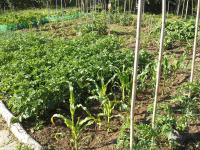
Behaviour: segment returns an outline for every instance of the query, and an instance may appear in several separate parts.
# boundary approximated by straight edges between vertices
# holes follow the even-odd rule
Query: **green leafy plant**
[[[96,88],[95,89],[93,92],[95,96],[91,96],[90,99],[94,99],[98,100],[101,104],[102,113],[98,114],[99,116],[103,116],[107,118],[106,121],[107,119],[107,128],[109,132],[110,129],[110,120],[113,116],[112,115],[113,109],[114,111],[115,105],[118,103],[115,101],[110,101],[108,95],[110,95],[106,92],[108,92],[108,87],[114,79],[117,76],[115,75],[112,77],[107,81],[105,81],[104,77],[98,73],[98,79],[100,80],[100,84],[99,84],[94,80],[89,80],[92,81],[94,83]]]
[[[130,68],[126,68],[124,64],[122,68],[123,69],[116,68],[116,67],[114,68],[116,72],[116,75],[119,81],[120,85],[119,85],[122,95],[122,101],[124,104],[126,97],[126,93],[129,93],[130,91],[130,82],[131,84],[130,80],[131,70]]]
[[[166,28],[166,32],[167,36],[166,37],[166,41],[165,45],[167,49],[169,49],[173,48],[173,43],[177,42],[175,41],[185,42],[189,42],[187,41],[194,38],[195,25],[194,27],[194,23],[195,24],[193,20],[188,20],[190,21],[185,20],[187,21],[171,21],[167,23]]]
[[[88,114],[87,108],[82,106],[81,104],[76,105],[76,100],[74,95],[74,91],[72,86],[70,82],[69,84],[70,96],[69,100],[70,106],[70,119],[60,114],[54,114],[51,119],[51,121],[54,125],[54,120],[55,118],[62,119],[67,127],[69,128],[71,132],[72,140],[71,140],[74,145],[74,149],[76,150],[80,149],[79,144],[78,144],[82,130],[83,130],[88,126],[93,124],[94,122],[94,118],[89,112],[89,116],[82,119],[79,116],[77,120],[76,119],[75,114],[77,109],[79,108],[83,108],[81,109],[86,110],[87,114]]]
[[[77,32],[81,32],[79,33],[84,34],[91,32],[93,32],[93,31],[98,33],[99,34],[107,34],[107,30],[108,28],[106,18],[106,16],[102,13],[103,14],[98,14],[94,15],[94,16],[91,23],[87,23],[79,26],[77,27],[76,28]]]

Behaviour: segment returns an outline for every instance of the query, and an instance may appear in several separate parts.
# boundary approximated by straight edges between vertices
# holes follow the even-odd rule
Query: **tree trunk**
[[[184,14],[185,4],[185,0],[183,2],[182,10],[182,14],[181,16],[182,18]]]
[[[189,4],[189,0],[187,0],[186,8],[185,19],[187,19],[188,10]]]
[[[192,9],[191,15],[193,16],[193,14],[194,2],[195,1],[191,0],[192,6],[191,5]]]
[[[179,15],[180,7],[180,0],[178,0],[177,11],[177,15]]]
[[[126,6],[127,0],[124,0],[124,14],[126,11]]]

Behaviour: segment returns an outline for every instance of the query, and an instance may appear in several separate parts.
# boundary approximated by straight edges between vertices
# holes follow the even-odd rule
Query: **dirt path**
[[[11,133],[6,126],[6,124],[2,119],[0,115],[0,150],[17,150],[17,146],[18,144],[16,140],[12,135]]]

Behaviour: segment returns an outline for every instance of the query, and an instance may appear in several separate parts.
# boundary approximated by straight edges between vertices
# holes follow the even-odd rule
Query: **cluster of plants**
[[[188,42],[188,40],[190,40],[194,38],[195,28],[195,24],[194,20],[181,21],[177,20],[179,21],[169,22],[167,23],[166,28],[166,42],[165,44],[168,49],[174,48],[173,47],[173,43],[178,41],[183,42]]]
[[[114,13],[110,14],[110,22],[114,24],[116,24],[116,23],[121,25],[124,26],[128,26],[132,25],[136,22],[136,18],[135,15],[133,15],[129,13],[122,13],[124,14],[120,13]]]
[[[149,115],[147,119],[148,124],[140,123],[140,122],[135,125],[135,149],[141,149],[146,150],[151,149],[156,142],[156,147],[153,147],[153,149],[166,147],[172,149],[180,148],[184,142],[185,137],[185,133],[188,133],[190,123],[191,124],[198,124],[200,119],[199,112],[200,103],[199,94],[200,90],[199,86],[200,84],[200,80],[198,79],[191,83],[187,83],[181,86],[173,97],[167,101],[161,102],[158,105],[156,118],[156,128],[152,129],[150,121],[151,121],[152,105],[149,105],[148,109]],[[129,130],[130,123],[128,118],[122,126],[118,139],[117,145],[117,149],[129,149]],[[153,138],[155,143],[151,143]]]
[[[5,37],[0,39],[0,74],[1,94],[9,100],[5,101],[15,114],[20,116],[23,118],[27,118],[41,116],[49,113],[48,112],[57,108],[65,101],[68,95],[68,89],[67,82],[69,81],[73,83],[74,87],[78,94],[78,102],[86,102],[85,98],[93,93],[93,89],[97,89],[93,81],[94,79],[99,86],[105,86],[100,84],[103,79],[99,77],[104,77],[105,82],[112,78],[114,74],[118,72],[119,77],[115,77],[114,81],[118,82],[118,86],[122,86],[121,88],[124,93],[128,86],[124,84],[130,84],[132,60],[132,52],[128,49],[121,49],[120,40],[114,36],[99,36],[98,34],[94,33],[87,34],[81,37],[68,41],[60,39],[53,39],[47,35],[39,36],[34,33],[14,33],[15,37],[11,34],[0,34]],[[142,63],[140,64],[141,68],[140,72],[141,74],[149,62],[150,54],[143,52],[140,58]],[[106,93],[112,90],[113,87],[108,84],[109,88]],[[146,76],[152,77],[149,73],[146,73]],[[146,78],[144,73],[141,78]],[[126,68],[122,68],[124,64],[126,64]],[[128,68],[129,72],[125,72]]]
[[[77,10],[73,9],[69,9],[69,10],[62,13],[59,10],[57,14],[55,10],[39,9],[35,9],[37,10],[23,10],[15,12],[8,12],[4,14],[0,15],[0,25],[7,26],[9,30],[13,30],[22,29],[26,28],[37,27],[40,25],[42,25],[51,22],[67,20],[75,19],[75,18],[79,17],[80,14],[77,13]]]
[[[76,29],[76,31],[80,34],[84,34],[92,32],[96,32],[101,35],[103,34],[107,34],[108,26],[108,20],[106,14],[102,13],[98,14],[90,14],[93,16],[90,16],[91,18],[89,22],[90,23],[85,23],[77,26]]]
[[[43,13],[41,10],[36,11],[28,10],[27,11],[11,12],[10,12],[0,15],[0,24],[20,24],[25,23],[32,24],[30,23],[35,24],[36,24],[41,21],[42,24],[43,19],[48,15],[47,12],[46,10],[46,13],[43,9]]]
[[[169,17],[169,19],[167,19],[167,21],[165,29],[165,35],[166,33],[165,40],[165,48],[168,49],[173,49],[173,48],[181,43],[184,44],[189,44],[194,37],[195,29],[195,22],[193,19],[187,20],[182,20],[178,18],[175,18],[176,20],[175,22],[173,17]],[[154,39],[155,38],[159,38],[160,34],[160,30],[161,26],[160,22],[161,22],[160,18],[152,19],[145,18],[144,21],[144,25],[149,24],[147,25],[151,26],[151,32],[150,36]],[[153,24],[153,29],[152,27]]]

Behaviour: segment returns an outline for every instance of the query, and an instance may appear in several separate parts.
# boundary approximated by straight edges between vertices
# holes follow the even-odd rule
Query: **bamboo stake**
[[[164,47],[164,42],[165,32],[166,16],[166,0],[163,0],[162,3],[162,26],[161,31],[160,44],[159,55],[157,68],[156,81],[156,87],[155,92],[154,103],[153,110],[152,123],[152,127],[154,130],[155,126],[156,110],[158,97],[159,89],[159,85],[161,73],[162,58]]]
[[[200,0],[198,0],[197,11],[196,19],[195,32],[194,42],[193,51],[192,63],[191,70],[190,82],[192,83],[194,78],[194,71],[195,63],[196,55],[197,45],[198,31],[198,27],[200,12]]]
[[[126,11],[126,6],[127,0],[125,0],[124,3],[124,14]]]
[[[139,55],[140,39],[141,24],[142,10],[142,1],[144,0],[139,0],[138,8],[137,23],[136,39],[135,52],[133,74],[132,92],[131,103],[130,121],[130,150],[133,150],[134,146],[133,144],[134,140],[134,118],[135,104],[136,98],[137,82],[137,73],[138,65]]]

